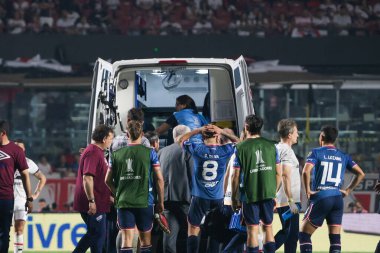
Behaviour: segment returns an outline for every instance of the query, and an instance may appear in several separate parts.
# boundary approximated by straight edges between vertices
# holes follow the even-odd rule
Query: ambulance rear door
[[[95,64],[94,69],[94,73],[92,81],[92,87],[91,102],[90,107],[88,129],[87,138],[87,142],[90,143],[91,141],[91,134],[93,130],[97,125],[101,124],[105,124],[110,126],[114,126],[117,122],[116,108],[116,91],[115,86],[113,82],[114,78],[114,72],[112,64],[102,59],[98,58]]]
[[[254,110],[252,100],[252,96],[246,63],[242,55],[233,63],[233,79],[235,94],[235,99],[237,119],[239,131],[243,130],[244,122],[246,115],[254,114]]]

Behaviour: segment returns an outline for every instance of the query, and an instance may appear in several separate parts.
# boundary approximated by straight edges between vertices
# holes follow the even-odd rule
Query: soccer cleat
[[[164,215],[164,214],[155,213],[154,217],[160,228],[162,230],[166,233],[171,233],[167,219]]]

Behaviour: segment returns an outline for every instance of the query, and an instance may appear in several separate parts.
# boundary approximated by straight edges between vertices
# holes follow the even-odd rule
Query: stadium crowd
[[[380,0],[293,0],[289,1],[281,0],[209,0],[205,1],[177,0],[38,0],[1,0],[0,5],[0,33],[17,34],[28,33],[35,34],[58,33],[78,35],[105,33],[133,36],[146,35],[179,35],[202,34],[235,34],[241,36],[272,37],[280,36],[295,37],[354,36],[371,36],[380,34]]]

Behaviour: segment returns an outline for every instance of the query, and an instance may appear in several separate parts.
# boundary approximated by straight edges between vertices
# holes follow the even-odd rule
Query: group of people
[[[129,111],[126,127],[127,133],[113,139],[114,135],[112,128],[104,125],[97,126],[92,135],[93,143],[86,148],[82,155],[78,174],[74,205],[74,209],[79,211],[88,228],[87,234],[81,239],[74,252],[85,252],[89,248],[94,252],[101,252],[106,235],[106,215],[112,202],[117,210],[117,223],[120,231],[115,243],[117,252],[133,252],[133,244],[136,226],[138,231],[140,252],[156,252],[154,233],[152,233],[154,214],[166,213],[172,233],[163,235],[163,252],[198,252],[201,226],[210,214],[218,213],[212,222],[219,223],[228,222],[235,210],[240,210],[247,230],[246,234],[234,234],[223,242],[217,240],[209,243],[208,250],[212,252],[243,252],[244,246],[246,252],[259,252],[259,229],[262,228],[264,234],[263,247],[264,252],[274,252],[285,243],[285,252],[296,252],[298,240],[302,252],[312,252],[311,234],[326,220],[329,227],[330,252],[341,252],[340,232],[343,213],[343,197],[347,196],[360,182],[364,177],[363,171],[350,157],[334,146],[339,131],[333,126],[323,126],[319,138],[320,147],[313,149],[308,156],[302,174],[302,180],[310,203],[300,227],[298,214],[300,207],[301,181],[298,160],[291,146],[297,143],[298,133],[296,122],[290,119],[283,119],[278,124],[278,130],[281,140],[278,144],[260,136],[264,120],[255,114],[246,117],[241,138],[236,137],[231,130],[225,129],[209,124],[191,107],[193,103],[183,103],[183,98],[192,99],[185,95],[177,98],[177,112],[154,132],[144,136],[143,129],[144,118],[141,109],[134,108]],[[160,150],[157,136],[173,126],[173,138],[176,142]],[[276,207],[283,227],[275,236],[272,227],[273,215]],[[346,168],[355,174],[354,178],[345,189],[341,189]],[[104,156],[104,150],[111,147],[111,152],[108,162]],[[292,215],[289,220],[283,215],[290,211]],[[216,237],[211,235],[211,241]]]
[[[319,139],[320,147],[314,149],[308,154],[301,179],[298,160],[291,146],[297,143],[298,131],[296,122],[290,119],[283,119],[277,124],[281,141],[276,143],[261,136],[263,119],[256,115],[247,115],[240,138],[234,135],[233,131],[209,124],[196,110],[194,101],[186,94],[177,98],[176,103],[177,112],[154,132],[143,133],[144,117],[141,109],[133,108],[127,113],[126,132],[114,138],[114,129],[105,125],[97,125],[92,134],[92,141],[81,154],[74,198],[74,209],[79,212],[87,227],[87,233],[80,239],[73,253],[84,253],[90,248],[92,253],[102,252],[107,239],[107,247],[123,253],[133,253],[135,227],[138,231],[138,245],[140,252],[157,252],[157,237],[152,233],[154,217],[158,217],[159,224],[166,226],[161,214],[167,217],[171,233],[163,235],[163,252],[198,252],[200,247],[200,230],[210,217],[214,227],[221,231],[208,231],[210,238],[207,250],[211,252],[274,252],[284,244],[286,253],[296,252],[298,240],[300,245],[301,253],[312,252],[311,234],[326,220],[329,228],[330,252],[341,252],[340,232],[343,213],[343,200],[360,182],[364,177],[363,171],[350,157],[334,146],[339,131],[333,126],[322,127]],[[8,139],[9,127],[5,121],[0,121],[0,253],[8,252],[9,234],[14,206],[13,183],[17,169],[25,191],[23,202],[28,212],[32,211],[32,202],[42,189],[45,179],[37,172],[32,172],[40,181],[33,195],[31,191],[28,168],[33,167],[27,163],[23,150]],[[227,224],[236,210],[241,212],[246,228],[246,233],[229,233]],[[310,203],[300,227],[299,221],[301,182],[303,182]],[[116,209],[118,230],[114,238],[109,237],[107,217],[112,208]],[[160,149],[158,136],[173,126],[173,144]],[[274,212],[276,208],[283,227],[275,236],[272,227]],[[345,189],[341,189],[346,168],[355,174],[354,178]],[[265,238],[259,237],[261,227]],[[291,212],[290,219],[284,215]],[[222,241],[217,235],[222,234]],[[25,210],[21,216],[26,217]],[[104,154],[109,149],[111,153]]]

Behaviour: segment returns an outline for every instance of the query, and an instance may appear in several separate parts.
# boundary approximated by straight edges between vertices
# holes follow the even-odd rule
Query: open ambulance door
[[[233,63],[233,70],[234,86],[235,94],[236,112],[239,132],[243,130],[245,118],[247,115],[254,114],[254,110],[252,100],[252,96],[246,63],[242,55]]]
[[[88,128],[87,143],[91,143],[91,135],[93,130],[97,125],[101,124],[105,124],[109,126],[113,126],[117,124],[117,117],[116,94],[116,90],[115,86],[113,82],[114,78],[113,77],[114,73],[113,69],[112,64],[102,59],[98,58],[95,64],[94,69],[94,73],[92,81],[92,87],[91,102],[90,107]]]

